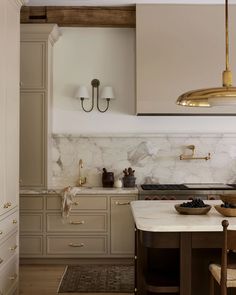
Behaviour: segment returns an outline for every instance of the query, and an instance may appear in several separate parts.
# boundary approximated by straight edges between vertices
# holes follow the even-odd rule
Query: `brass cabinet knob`
[[[12,281],[16,279],[17,278],[17,274],[15,274],[11,276],[10,275],[9,280],[11,280]]]
[[[4,232],[0,231],[0,235],[4,234],[2,233]]]
[[[13,224],[17,224],[17,220],[14,219],[12,222]]]
[[[17,249],[17,245],[12,246],[14,247],[10,247],[11,252],[12,251],[15,251]]]

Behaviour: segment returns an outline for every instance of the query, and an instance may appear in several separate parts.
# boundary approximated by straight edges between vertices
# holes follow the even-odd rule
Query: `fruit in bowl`
[[[202,201],[204,200],[197,198],[195,199],[190,202],[185,202],[181,204],[180,203],[180,207],[191,208],[203,208],[208,206]]]
[[[228,195],[220,195],[220,198],[224,204],[226,204],[227,207],[228,205],[228,204],[232,206],[235,206],[236,208],[236,195],[234,194],[230,194]]]
[[[211,206],[204,203],[203,200],[199,199],[194,199],[193,201],[187,202],[183,202],[185,203],[175,205],[175,210],[181,214],[194,215],[201,215],[205,214],[209,212],[211,208]]]

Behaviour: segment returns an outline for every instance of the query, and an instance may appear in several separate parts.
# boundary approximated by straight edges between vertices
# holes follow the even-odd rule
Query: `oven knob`
[[[160,198],[158,197],[153,197],[153,200],[160,200]]]
[[[145,197],[145,200],[151,200],[151,198],[149,197]]]
[[[161,200],[167,200],[167,197],[162,197]]]
[[[193,200],[193,197],[189,197],[188,200]]]
[[[173,196],[169,199],[171,200],[175,200],[177,199]]]
[[[209,200],[215,200],[215,197],[209,197]]]

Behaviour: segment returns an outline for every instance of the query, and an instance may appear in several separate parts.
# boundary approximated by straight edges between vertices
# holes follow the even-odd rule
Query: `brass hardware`
[[[229,67],[229,46],[228,11],[228,0],[225,0],[225,69],[222,75],[222,87],[218,87],[214,88],[204,89],[189,91],[183,94],[177,99],[176,103],[179,105],[193,107],[203,107],[235,105],[236,103],[236,87],[232,87],[232,73]]]
[[[7,203],[8,207],[9,207],[13,204],[10,202]]]
[[[79,202],[76,202],[76,201],[71,204],[75,205],[79,205]]]
[[[136,287],[134,290],[135,294],[138,290]]]
[[[71,247],[84,247],[84,243],[77,244],[75,243],[69,243],[68,245]]]
[[[5,207],[5,209],[9,207],[9,204],[7,203],[5,203],[3,207],[4,209]]]
[[[80,224],[84,224],[86,222],[83,220],[81,221],[70,221],[70,224],[76,225]]]
[[[122,202],[116,201],[115,204],[118,205],[130,205],[130,202]]]
[[[17,224],[17,220],[14,219],[12,222],[13,224]]]
[[[9,277],[9,280],[13,280],[12,281],[16,279],[17,278],[17,274],[13,274],[15,275]]]
[[[85,184],[87,180],[86,181],[86,177],[84,177],[80,174],[82,174],[81,171],[82,167],[83,169],[83,162],[81,158],[79,161],[79,179],[77,184],[80,188],[81,187]]]
[[[136,260],[139,258],[135,255],[134,258]]]
[[[4,260],[0,258],[0,264],[3,263]]]
[[[17,245],[12,246],[14,247],[10,247],[10,250],[13,251],[17,249]]]
[[[194,145],[190,145],[185,147],[191,151],[191,153],[189,154],[181,154],[179,158],[181,159],[179,160],[206,160],[206,161],[211,159],[211,156],[209,152],[208,155],[204,157],[197,157],[193,156],[195,155],[195,147]]]
[[[3,234],[2,230],[1,232],[0,230],[0,235]]]

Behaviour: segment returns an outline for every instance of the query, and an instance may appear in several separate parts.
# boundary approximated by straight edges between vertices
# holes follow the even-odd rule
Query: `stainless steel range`
[[[184,184],[143,184],[139,186],[139,199],[144,200],[185,200],[189,199],[190,200],[194,198],[209,199],[217,199],[217,196],[221,194],[236,194],[236,184],[211,183],[188,183]]]

